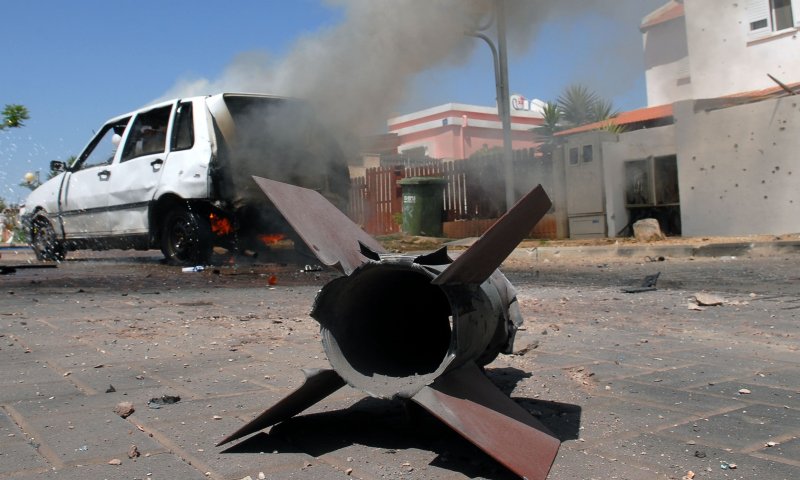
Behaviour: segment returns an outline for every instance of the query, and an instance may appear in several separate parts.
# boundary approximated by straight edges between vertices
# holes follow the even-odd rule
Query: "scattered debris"
[[[187,273],[200,272],[204,271],[205,267],[201,265],[197,265],[199,266],[188,267],[184,267],[182,268],[182,272]]]
[[[705,308],[700,306],[696,303],[692,301],[690,301],[689,303],[688,301],[687,308],[690,310],[700,311],[704,311],[706,309]]]
[[[141,455],[136,445],[131,445],[128,452],[128,458],[132,459],[135,458],[139,457]]]
[[[524,356],[532,350],[539,348],[539,340],[527,340],[525,341],[516,341],[513,354],[519,356]]]
[[[660,275],[660,271],[655,274],[646,276],[642,281],[640,285],[636,286],[626,287],[622,289],[622,293],[638,293],[652,291],[656,291],[656,284]]]
[[[119,402],[113,410],[116,414],[123,418],[126,418],[135,412],[135,408],[131,402]]]
[[[123,462],[119,459],[115,458],[108,461],[109,466],[110,465],[121,465],[122,463]]]
[[[701,292],[695,294],[694,297],[695,302],[700,306],[718,306],[723,305],[724,299],[716,295]]]
[[[731,470],[736,469],[737,469],[737,464],[733,463],[729,463],[724,461],[722,461],[720,465],[720,468],[724,470],[731,469]]]
[[[705,458],[707,455],[705,451],[701,450],[697,450],[694,452],[694,456],[697,458]]]
[[[106,389],[105,393],[112,393],[116,392],[116,390],[114,386],[112,385],[108,385],[110,386]]]
[[[683,479],[690,480],[694,479],[695,475],[695,473],[691,470],[687,472],[687,473],[683,478]]]
[[[650,256],[644,256],[645,260],[652,263],[653,262],[662,262],[666,260],[667,259],[663,256],[652,257]]]
[[[738,391],[738,392],[740,395],[744,395],[751,394],[751,392],[749,389],[743,388]]]
[[[147,402],[147,406],[152,409],[157,409],[161,408],[161,406],[173,404],[178,402],[181,400],[180,396],[163,395],[160,397],[156,397],[152,398]]]
[[[319,265],[305,265],[302,271],[303,272],[315,272],[322,271],[323,267]]]
[[[278,279],[276,275],[272,274],[268,279],[268,284],[269,286],[273,286],[277,284],[278,283]]]

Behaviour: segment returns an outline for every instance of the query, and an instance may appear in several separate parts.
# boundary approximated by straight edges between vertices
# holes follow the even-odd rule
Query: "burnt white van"
[[[70,249],[160,249],[171,264],[206,264],[215,245],[231,249],[255,248],[263,235],[292,235],[291,229],[258,188],[251,177],[260,176],[317,190],[340,208],[345,209],[350,189],[347,162],[337,143],[313,117],[307,105],[297,100],[253,94],[220,94],[208,96],[177,99],[153,105],[107,120],[71,166],[55,160],[50,169],[59,173],[32,192],[26,200],[21,216],[38,259],[62,260]]]

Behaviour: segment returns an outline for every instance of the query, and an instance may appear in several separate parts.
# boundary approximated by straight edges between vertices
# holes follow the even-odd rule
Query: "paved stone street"
[[[158,253],[76,252],[55,269],[20,269],[0,280],[0,479],[241,479],[247,477],[277,479],[514,479],[513,475],[420,409],[397,402],[374,400],[346,387],[298,417],[227,448],[214,447],[219,440],[303,383],[302,367],[327,367],[316,323],[307,315],[316,292],[334,272],[301,272],[302,266],[218,257],[220,265],[192,274],[159,263]],[[502,268],[517,288],[526,325],[517,337],[517,355],[501,357],[487,368],[492,380],[564,440],[550,479],[680,479],[693,473],[695,479],[800,479],[800,396],[800,256],[795,246],[778,245],[771,249],[724,248],[702,255],[678,247],[661,251],[632,249],[519,248]],[[659,271],[658,291],[622,294],[622,287],[636,284]],[[31,260],[28,252],[3,250],[0,265],[22,265]],[[722,306],[694,306],[691,300],[701,291],[722,298]],[[136,412],[123,419],[113,411],[118,402],[132,402]],[[166,395],[180,396],[178,403],[148,406],[148,400]],[[133,444],[141,456],[128,458]]]

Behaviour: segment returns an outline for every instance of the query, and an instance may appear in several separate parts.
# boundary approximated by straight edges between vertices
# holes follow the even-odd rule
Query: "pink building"
[[[440,160],[453,160],[466,158],[476,152],[485,148],[502,147],[503,143],[502,125],[496,107],[487,107],[454,103],[450,103],[388,119],[388,133],[397,137],[397,153],[416,153]],[[541,102],[537,100],[529,101],[515,94],[511,100],[513,150],[533,147],[537,144],[532,129],[542,124]]]

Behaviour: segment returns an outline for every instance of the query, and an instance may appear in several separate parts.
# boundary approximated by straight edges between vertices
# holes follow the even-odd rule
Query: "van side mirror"
[[[62,172],[66,170],[66,163],[62,161],[55,160],[50,162],[50,170],[54,172]]]

